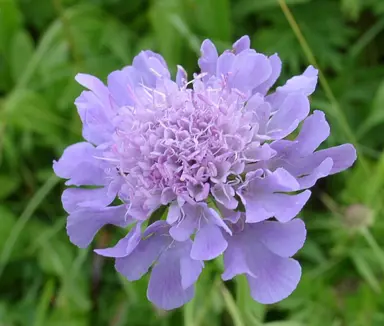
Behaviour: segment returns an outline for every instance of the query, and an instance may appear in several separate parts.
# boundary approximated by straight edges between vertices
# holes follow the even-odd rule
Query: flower
[[[251,49],[249,38],[244,36],[220,56],[210,40],[202,42],[199,64],[201,71],[189,82],[185,70],[179,65],[174,82],[164,59],[152,51],[144,51],[134,58],[132,65],[111,73],[106,86],[94,76],[78,74],[75,79],[89,90],[83,91],[75,103],[82,121],[84,142],[69,146],[53,167],[57,175],[68,180],[62,199],[63,205],[68,214],[67,230],[71,241],[80,247],[88,246],[97,232],[106,224],[130,228],[130,232],[113,247],[95,250],[99,255],[116,258],[116,270],[132,281],[139,279],[152,267],[148,291],[148,299],[162,309],[171,309],[181,306],[193,297],[194,286],[206,262],[224,254],[224,279],[246,273],[253,298],[261,303],[272,303],[286,298],[295,288],[301,276],[300,264],[291,258],[303,245],[305,238],[305,224],[296,217],[310,197],[310,189],[317,180],[350,167],[356,159],[356,151],[351,144],[315,151],[330,134],[329,126],[322,111],[315,111],[310,115],[309,96],[315,91],[318,70],[310,66],[300,75],[271,91],[281,71],[281,61],[276,54],[268,57]],[[294,140],[287,139],[301,124],[302,128]],[[114,205],[116,197],[121,205]]]

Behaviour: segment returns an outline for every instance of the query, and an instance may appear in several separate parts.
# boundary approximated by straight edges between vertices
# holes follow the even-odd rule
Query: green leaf
[[[238,275],[236,278],[236,303],[244,321],[245,325],[262,325],[266,311],[266,306],[254,301],[250,294],[249,284],[246,279],[245,275]]]
[[[152,5],[149,13],[150,17],[150,21],[152,25],[159,52],[163,55],[167,62],[170,69],[174,69],[181,61],[181,54],[182,44],[180,35],[171,22],[171,16],[175,15],[179,17],[183,17],[183,2],[176,0],[161,0],[159,1],[152,1]]]
[[[276,322],[270,322],[263,325],[266,326],[303,326],[305,325],[299,322],[291,321],[278,321]]]
[[[65,126],[66,122],[52,112],[45,100],[39,93],[26,89],[24,90],[20,89],[10,94],[5,103],[3,113],[7,123],[23,130],[29,130],[46,136],[51,140],[59,141],[60,137],[58,134],[58,126]]]
[[[372,108],[368,117],[363,123],[359,129],[358,132],[359,137],[361,137],[371,129],[379,125],[384,123],[384,79],[379,85],[377,89],[376,94],[373,99]]]
[[[241,0],[236,2],[236,4],[234,8],[234,13],[237,18],[241,18],[244,16],[257,11],[261,11],[279,6],[278,1],[276,0],[260,0],[256,1],[250,0]],[[287,5],[293,5],[309,2],[312,0],[286,0]]]
[[[23,74],[28,64],[28,63],[32,56],[34,51],[34,46],[33,41],[31,37],[28,32],[24,30],[19,30],[15,35],[11,42],[10,49],[10,63],[11,75],[15,84]]]
[[[358,18],[363,7],[363,4],[361,0],[341,0],[341,3],[343,11],[350,17],[354,20],[355,20]]]
[[[197,25],[202,31],[204,35],[215,40],[226,41],[231,41],[232,27],[231,23],[230,14],[231,13],[229,0],[195,0],[196,10],[196,19]]]
[[[350,253],[350,256],[357,270],[361,276],[371,287],[376,293],[381,293],[381,290],[380,283],[373,271],[371,267],[366,260],[363,255],[358,252],[354,251]]]
[[[0,199],[4,199],[10,195],[18,188],[20,184],[20,180],[18,177],[10,175],[2,175],[4,174],[0,175]]]

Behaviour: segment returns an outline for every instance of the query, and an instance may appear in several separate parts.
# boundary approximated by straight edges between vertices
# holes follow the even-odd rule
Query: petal
[[[234,241],[228,242],[228,246],[224,253],[224,266],[225,268],[221,278],[226,281],[231,279],[237,275],[244,274],[253,275],[251,271],[248,266],[246,258],[246,253],[243,249],[241,245],[239,245]]]
[[[188,81],[188,78],[187,73],[183,67],[179,65],[177,65],[177,71],[176,78],[176,82],[179,87],[181,87],[185,86]]]
[[[178,222],[170,228],[169,234],[177,241],[184,241],[190,238],[194,231],[197,225],[197,223],[200,217],[198,208],[188,207],[192,205],[185,204],[183,208],[185,216],[183,216],[180,222]]]
[[[254,90],[254,94],[256,92],[265,95],[268,91],[274,84],[280,75],[282,67],[282,63],[278,55],[274,54],[268,58],[271,66],[272,70],[270,77],[264,82],[260,85]]]
[[[73,188],[69,188],[65,190],[62,195],[62,201],[64,209],[69,213],[70,213],[81,207],[95,207],[95,208],[108,206],[112,202],[116,196],[116,193],[110,192],[107,186],[100,188],[93,189]]]
[[[70,146],[65,149],[62,156],[58,161],[54,161],[53,166],[54,171],[60,178],[69,179],[66,183],[68,185],[104,185],[104,171],[99,167],[99,163],[93,156],[95,153],[95,148],[90,143],[82,142]]]
[[[300,122],[309,114],[310,106],[308,99],[306,96],[300,93],[294,93],[288,95],[283,102],[279,107],[277,111],[272,117],[268,123],[268,130],[267,135],[274,139],[282,139],[288,135],[297,128]]]
[[[137,223],[135,227],[132,228],[128,235],[119,241],[114,247],[102,249],[95,249],[94,251],[98,254],[102,256],[109,257],[115,257],[115,258],[128,256],[137,246],[139,244],[141,236],[141,223]]]
[[[265,143],[266,144],[261,145],[257,142],[253,142],[248,145],[248,146],[244,152],[245,155],[247,160],[255,162],[258,161],[262,161],[267,160],[276,155],[276,151],[275,151],[271,148],[269,144]]]
[[[153,263],[157,260],[161,253],[169,247],[172,242],[172,237],[167,236],[166,232],[168,229],[164,221],[160,221],[154,226],[150,225],[144,234],[144,237],[135,248],[128,256],[121,258],[116,258],[115,267],[118,272],[125,276],[128,280],[133,281],[140,279],[146,273]]]
[[[157,264],[153,268],[148,287],[147,296],[149,300],[161,309],[168,310],[177,308],[183,305],[192,299],[194,295],[194,288],[192,285],[184,290],[182,283],[181,268],[180,259],[187,253],[185,250],[181,250],[170,248],[160,256]]]
[[[330,173],[334,164],[332,159],[329,157],[326,159],[317,167],[309,174],[304,176],[297,179],[300,184],[300,189],[306,189],[311,187],[314,186],[318,179],[328,176]]]
[[[79,97],[74,101],[79,115],[83,124],[82,133],[83,137],[88,141],[96,145],[109,141],[114,132],[114,129],[111,120],[115,114],[111,108],[111,104],[108,96],[108,101],[101,101],[96,94],[90,91],[83,91]]]
[[[202,271],[203,266],[204,264],[200,261],[195,260],[190,258],[189,255],[189,251],[188,253],[185,257],[181,257],[180,262],[180,269],[181,279],[182,289],[186,289],[190,287],[196,282]]]
[[[267,210],[264,204],[263,203],[263,198],[267,196],[265,194],[264,197],[258,197],[254,199],[246,199],[245,204],[246,218],[246,222],[249,223],[257,223],[268,219],[273,217],[274,215],[273,209],[272,211]]]
[[[82,208],[73,212],[68,216],[67,223],[67,232],[70,238],[71,242],[79,247],[84,248],[88,246],[98,231],[105,225],[110,224],[122,227],[126,226],[132,222],[132,218],[126,216],[127,210],[124,204],[119,206],[100,208]]]
[[[313,164],[319,165],[319,163],[329,157],[333,160],[333,166],[330,174],[338,173],[352,166],[355,161],[357,156],[356,154],[356,150],[352,144],[344,144],[339,146],[326,149],[315,152],[310,159]]]
[[[244,229],[233,236],[228,238],[228,248],[224,254],[224,261],[225,271],[221,277],[225,280],[230,279],[239,274],[246,274],[250,287],[252,297],[257,301],[263,303],[273,303],[281,300],[288,296],[296,287],[299,281],[301,274],[301,267],[295,260],[278,256],[268,249],[258,238],[254,227],[246,224]]]
[[[224,220],[228,220],[229,221],[233,224],[237,223],[241,215],[241,212],[227,209],[226,207],[219,203],[217,203],[217,205]]]
[[[236,54],[238,54],[245,50],[251,49],[250,48],[250,39],[248,35],[244,35],[233,44],[233,46],[232,46],[235,53]]]
[[[109,101],[109,93],[108,89],[99,79],[94,76],[86,74],[80,73],[75,76],[75,80],[81,85],[87,88],[93,92],[96,96],[98,96],[102,103],[108,103]]]
[[[274,210],[274,215],[278,221],[283,222],[287,222],[296,216],[297,216],[310,197],[311,193],[309,190],[305,190],[305,191],[301,193],[296,195],[278,194],[274,194],[268,198],[265,198],[265,205],[268,210]]]
[[[247,279],[250,286],[251,295],[254,300],[263,304],[271,304],[282,300],[289,296],[296,288],[301,278],[301,269],[300,265],[296,260],[289,258],[283,258],[266,251],[265,254],[257,257],[260,264],[257,272],[254,277],[247,275]]]
[[[235,59],[235,55],[233,53],[229,52],[224,52],[222,55],[221,54],[217,60],[216,75],[216,76],[220,77],[225,76],[229,73],[231,72],[232,66]]]
[[[166,220],[168,224],[172,224],[174,223],[181,218],[181,211],[179,206],[177,202],[175,201],[170,204],[168,211],[167,219]]]
[[[217,201],[229,209],[235,209],[238,205],[238,201],[233,197],[235,196],[235,192],[231,186],[227,184],[223,184],[219,183],[221,184],[215,184],[213,188],[211,190],[212,194]]]
[[[312,94],[316,88],[318,76],[318,70],[313,67],[314,66],[309,66],[302,75],[295,76],[288,80],[284,86],[276,88],[280,92],[288,93],[295,92],[300,92],[306,96],[308,96]]]
[[[311,154],[318,148],[323,141],[327,139],[330,133],[330,128],[325,118],[325,114],[323,112],[315,110],[314,113],[305,119],[301,130],[299,135],[295,140],[299,143],[295,150],[298,150],[299,154],[303,156]]]
[[[225,251],[224,250],[227,248],[227,241],[225,240],[221,230],[218,226],[208,223],[197,232],[192,246],[191,254],[191,258],[197,260],[210,260],[215,258]]]
[[[214,75],[216,71],[216,65],[218,57],[218,54],[215,45],[209,39],[205,39],[202,43],[200,50],[201,52],[201,56],[198,61],[198,64],[202,72],[205,72],[211,74],[209,75]]]
[[[143,84],[150,87],[156,87],[156,82],[158,78],[163,77],[166,79],[170,79],[170,74],[166,65],[166,63],[162,56],[158,54],[148,50],[146,51],[141,51],[133,60],[132,66],[137,70],[140,75]]]
[[[252,50],[243,50],[240,54],[236,55],[231,68],[231,73],[228,77],[229,86],[237,89],[243,92],[250,91],[258,86],[267,80],[271,74],[272,70],[268,59],[265,55],[259,54]]]
[[[286,223],[282,223],[273,221],[267,221],[250,225],[250,226],[254,231],[257,238],[270,250],[274,253],[282,257],[291,257],[300,249],[301,249],[305,241],[306,235],[305,223],[299,219],[295,219]]]
[[[296,195],[291,195],[279,193],[263,193],[255,194],[254,198],[245,197],[246,221],[248,223],[255,223],[263,221],[270,218],[275,217],[281,222],[286,222],[292,219],[300,212],[310,196],[311,192],[308,190]]]
[[[116,103],[119,107],[126,106],[135,104],[134,103],[135,96],[134,92],[135,86],[139,81],[137,73],[133,67],[128,67],[122,70],[117,70],[113,72],[108,75],[108,87],[112,97]]]

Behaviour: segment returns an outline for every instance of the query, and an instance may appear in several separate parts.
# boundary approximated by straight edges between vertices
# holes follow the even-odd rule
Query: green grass
[[[152,326],[253,326],[377,326],[384,325],[384,139],[382,131],[384,124],[384,2],[380,0],[123,0],[0,0],[0,326]],[[275,305],[263,306],[251,300],[244,277],[224,284],[220,278],[222,264],[220,260],[208,263],[197,285],[196,297],[182,309],[171,312],[158,311],[146,299],[147,278],[130,284],[113,270],[113,261],[95,256],[91,249],[80,250],[70,243],[65,230],[65,215],[60,202],[63,183],[52,175],[52,160],[58,158],[66,146],[81,139],[81,127],[73,102],[82,90],[73,79],[77,72],[91,73],[105,80],[108,73],[130,63],[134,55],[145,48],[160,52],[166,58],[172,73],[180,63],[191,73],[196,70],[200,42],[209,36],[223,50],[244,33],[250,35],[255,49],[268,54],[278,52],[284,63],[281,84],[288,76],[302,72],[309,63],[321,69],[320,85],[311,99],[313,109],[325,110],[332,129],[332,134],[325,147],[352,141],[359,151],[358,163],[348,171],[321,181],[315,188],[310,202],[302,214],[308,228],[308,238],[305,246],[297,256],[303,266],[303,278],[296,292],[287,299]],[[92,246],[99,247],[113,243],[118,237],[116,230],[107,228],[98,235]]]

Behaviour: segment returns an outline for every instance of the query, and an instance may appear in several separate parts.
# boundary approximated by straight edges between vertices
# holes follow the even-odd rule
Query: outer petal
[[[132,218],[128,217],[126,214],[127,211],[125,205],[101,208],[84,208],[76,210],[69,215],[67,221],[67,232],[70,238],[71,242],[80,247],[84,248],[88,246],[98,231],[106,224],[110,224],[123,227],[132,222]]]
[[[249,225],[254,231],[257,238],[272,252],[282,257],[291,257],[300,249],[301,249],[305,241],[306,235],[305,223],[299,219],[295,219],[285,223],[271,221],[267,221],[260,223]]]
[[[294,93],[288,95],[276,112],[272,117],[268,123],[268,128],[267,135],[274,139],[282,139],[288,135],[297,128],[300,122],[309,114],[310,106],[308,99],[306,96],[300,93]]]
[[[108,187],[104,187],[100,188],[93,189],[73,188],[68,188],[63,192],[62,197],[62,201],[64,209],[69,213],[70,213],[82,207],[95,207],[95,208],[108,206],[115,198],[116,194],[109,191]]]
[[[325,113],[316,110],[312,115],[305,119],[301,130],[299,135],[296,139],[298,146],[296,146],[297,154],[303,156],[311,154],[318,148],[323,141],[327,139],[330,133],[330,128],[325,118]]]
[[[300,92],[307,96],[311,95],[314,91],[316,87],[317,83],[318,75],[318,70],[313,67],[314,66],[309,66],[302,75],[297,76],[293,77],[287,81],[285,85],[276,89],[280,92],[289,93],[296,92]]]
[[[78,83],[92,91],[96,96],[100,99],[101,103],[105,104],[108,103],[109,99],[109,92],[107,87],[97,78],[91,75],[79,73],[75,77],[75,79]]]
[[[278,194],[274,194],[273,197],[269,197],[265,204],[268,209],[274,210],[274,215],[278,221],[283,222],[287,222],[296,216],[302,209],[308,200],[311,194],[310,190],[306,190],[301,193],[296,195]]]
[[[301,267],[295,260],[288,258],[284,258],[275,254],[266,247],[257,237],[257,232],[253,226],[246,225],[243,231],[236,234],[228,239],[229,242],[228,247],[224,254],[224,259],[225,271],[222,276],[225,281],[239,274],[246,273],[251,290],[251,295],[256,301],[267,304],[277,302],[289,296],[296,287],[299,281],[301,274]],[[284,239],[281,239],[281,246],[284,246]],[[274,249],[279,248],[274,245]]]
[[[300,189],[306,189],[311,187],[314,186],[318,179],[325,177],[329,175],[332,169],[333,165],[333,160],[329,157],[326,159],[317,167],[309,174],[304,176],[297,179],[300,184]]]
[[[300,265],[296,260],[288,258],[283,258],[266,251],[264,254],[257,257],[260,265],[259,270],[255,273],[255,277],[247,276],[251,291],[251,295],[255,301],[265,304],[271,304],[282,300],[289,296],[296,288],[301,278],[301,269]]]
[[[168,249],[165,253],[162,254],[152,271],[147,293],[148,299],[161,309],[168,310],[174,309],[183,305],[192,299],[194,295],[194,290],[193,286],[183,289],[180,259],[182,259],[184,255],[188,253],[189,246],[182,243],[178,243],[177,247]],[[194,276],[187,280],[184,278],[185,285],[195,278],[196,274],[200,274],[193,271]],[[187,272],[183,266],[183,273]]]
[[[223,205],[229,209],[235,209],[238,205],[238,201],[234,198],[235,194],[235,192],[231,186],[227,184],[223,184],[219,183],[221,184],[216,184],[211,190],[212,193],[216,200]]]
[[[318,71],[313,67],[309,66],[302,75],[295,76],[288,80],[284,86],[277,87],[276,92],[272,94],[267,96],[267,100],[272,104],[272,106],[276,108],[280,106],[281,104],[289,94],[299,93],[305,95],[303,96],[308,96],[312,94],[316,88]]]
[[[218,54],[215,46],[210,40],[206,39],[202,43],[200,51],[201,51],[201,56],[199,60],[198,59],[199,68],[200,66],[202,72],[205,72],[211,74],[209,75],[214,75],[216,71],[216,65],[218,57]]]
[[[184,255],[186,256],[181,257],[180,262],[180,267],[181,281],[182,287],[183,289],[187,289],[195,283],[200,275],[204,264],[200,261],[194,260],[190,258],[188,254]]]
[[[128,235],[119,241],[114,247],[102,249],[95,249],[94,251],[98,254],[107,257],[115,257],[115,258],[128,256],[137,246],[139,244],[141,236],[141,223],[137,223],[135,227],[132,228]]]
[[[133,67],[127,67],[122,70],[118,70],[113,72],[108,75],[108,87],[110,91],[112,97],[118,106],[121,107],[127,105],[133,105],[136,97],[134,93],[135,88],[139,81],[138,73],[136,71]]]
[[[100,167],[99,163],[93,156],[95,153],[95,148],[90,143],[82,142],[70,146],[65,149],[63,154],[59,161],[54,161],[53,166],[54,171],[60,178],[70,179],[65,183],[68,185],[104,185],[104,172]]]
[[[268,91],[274,84],[280,75],[282,67],[282,63],[278,55],[276,54],[275,54],[271,56],[270,55],[269,60],[272,70],[270,77],[253,91],[256,92],[265,95]]]
[[[356,151],[352,144],[344,144],[339,146],[326,149],[315,152],[310,158],[312,164],[316,164],[316,162],[318,166],[320,162],[324,161],[328,157],[332,158],[333,162],[333,166],[330,174],[338,173],[348,168],[353,164],[356,159]]]
[[[264,82],[270,77],[272,70],[269,61],[267,57],[252,50],[245,50],[238,54],[235,58],[228,78],[229,86],[237,89],[243,92],[250,91],[258,86]]]
[[[185,86],[188,80],[187,72],[185,70],[182,66],[178,65],[177,66],[177,71],[176,78],[176,82],[179,87],[181,87]]]
[[[180,222],[177,222],[171,227],[169,232],[173,239],[177,241],[184,241],[190,238],[196,227],[200,217],[198,214],[198,210],[194,209],[185,209],[184,207],[185,215]]]
[[[105,103],[100,100],[95,93],[88,91],[83,91],[79,97],[74,101],[83,125],[82,134],[85,139],[90,142],[97,145],[101,144],[110,140],[114,132],[114,130],[111,119],[114,114],[109,103]]]
[[[225,240],[220,227],[210,223],[207,223],[197,232],[192,246],[191,254],[191,258],[197,260],[210,260],[215,258],[224,252],[227,247],[227,241]]]
[[[236,54],[238,54],[245,50],[251,49],[250,48],[250,39],[248,35],[244,35],[233,44],[233,46],[232,46],[235,53]]]
[[[158,221],[148,227],[144,234],[144,238],[129,255],[123,258],[117,258],[115,264],[116,270],[123,275],[129,280],[132,281],[140,279],[145,274],[146,274],[151,265],[157,260],[161,253],[165,251],[169,247],[172,242],[172,238],[167,235],[168,225],[162,221]]]

